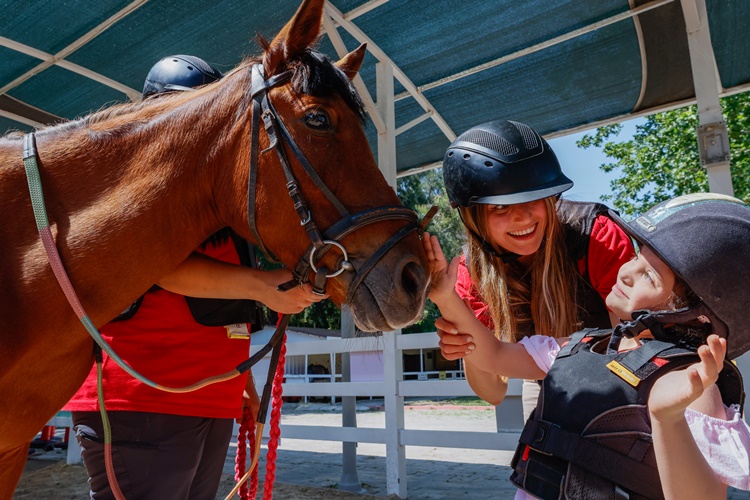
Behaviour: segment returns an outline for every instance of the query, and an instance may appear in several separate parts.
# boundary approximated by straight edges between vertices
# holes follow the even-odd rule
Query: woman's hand
[[[272,310],[282,314],[295,314],[300,312],[309,306],[328,298],[329,294],[319,295],[312,292],[312,285],[308,282],[304,283],[284,292],[279,291],[276,287],[292,279],[292,275],[290,271],[286,269],[280,269],[276,270],[258,271],[258,272],[266,287],[256,300],[260,300],[264,304]]]
[[[243,409],[248,408],[254,421],[257,419],[260,406],[260,399],[257,393],[252,375],[248,373],[248,379],[246,385],[246,387],[243,392]],[[237,418],[236,421],[238,424],[242,424],[242,418]]]
[[[440,338],[439,346],[443,357],[450,361],[462,358],[468,355],[475,347],[472,341],[472,335],[463,334],[459,333],[455,327],[449,322],[443,318],[438,318],[435,323],[437,329],[437,333]]]
[[[705,390],[715,383],[722,368],[726,352],[726,340],[717,335],[713,334],[708,337],[706,345],[701,346],[697,351],[701,361],[685,369],[670,372],[658,379],[651,390],[648,402],[648,407],[652,417],[663,423],[675,422],[684,419],[684,411],[703,394]]]

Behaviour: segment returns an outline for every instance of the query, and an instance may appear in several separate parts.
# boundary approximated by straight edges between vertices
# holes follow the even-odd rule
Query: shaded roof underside
[[[373,43],[360,75],[375,100],[375,54],[383,53],[421,94],[421,103],[398,81],[395,87],[396,128],[424,115],[424,98],[447,125],[441,129],[433,119],[425,119],[396,136],[397,168],[400,173],[439,161],[451,140],[445,129],[457,134],[476,124],[493,119],[510,118],[530,124],[545,135],[556,135],[690,102],[695,96],[685,23],[680,1],[606,0],[534,0],[392,1],[333,0],[330,4]],[[0,22],[0,132],[32,129],[34,125],[75,118],[110,104],[139,96],[147,70],[162,56],[181,53],[200,56],[225,71],[259,50],[253,39],[258,32],[270,39],[296,11],[298,1],[227,0],[212,2],[189,0],[164,0],[51,2],[32,0],[7,4]],[[721,95],[746,90],[750,81],[750,39],[743,31],[750,17],[750,2],[739,0],[705,0]],[[349,28],[340,26],[336,29],[349,51],[360,43]],[[370,123],[367,130],[373,149],[377,151],[375,127]],[[331,42],[324,36],[321,49],[335,57]]]

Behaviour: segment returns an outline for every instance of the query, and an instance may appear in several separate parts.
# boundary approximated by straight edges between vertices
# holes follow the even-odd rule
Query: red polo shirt
[[[244,339],[228,339],[225,327],[209,327],[198,324],[193,318],[184,297],[164,290],[146,293],[137,313],[129,320],[112,322],[102,327],[101,334],[118,355],[140,374],[161,385],[173,387],[185,387],[208,377],[228,372],[248,357],[250,342]],[[104,353],[103,382],[106,409],[147,412],[213,418],[236,418],[242,416],[242,395],[247,379],[246,374],[187,393],[168,393],[142,384],[125,372]],[[98,411],[97,394],[97,372],[95,364],[86,380],[64,409],[71,411]],[[209,245],[200,252],[223,261],[239,264],[239,259],[233,244],[230,240],[217,246]]]

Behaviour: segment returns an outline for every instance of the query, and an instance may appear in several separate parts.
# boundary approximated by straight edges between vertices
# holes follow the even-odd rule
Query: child
[[[725,498],[727,485],[750,490],[750,428],[741,420],[740,407],[744,396],[738,370],[723,358],[735,358],[750,348],[750,339],[743,309],[750,303],[750,207],[735,198],[710,193],[684,196],[659,204],[629,225],[613,215],[618,224],[640,244],[641,251],[633,260],[621,266],[616,283],[606,300],[607,305],[623,322],[613,332],[583,331],[563,340],[535,334],[515,344],[498,341],[454,292],[458,259],[448,264],[436,237],[425,234],[423,241],[432,269],[432,286],[430,297],[456,332],[472,335],[474,348],[469,355],[477,368],[500,376],[543,380],[538,406],[524,428],[514,460],[512,480],[521,490],[516,498]]]

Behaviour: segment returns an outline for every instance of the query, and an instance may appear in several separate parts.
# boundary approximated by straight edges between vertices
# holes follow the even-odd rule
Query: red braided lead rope
[[[237,451],[235,459],[235,481],[238,482],[242,479],[246,471],[247,440],[250,436],[250,449],[255,450],[255,420],[249,408],[244,406],[237,441]],[[248,500],[255,497],[250,495],[246,482],[243,482],[240,488],[239,495],[241,500]],[[251,480],[255,482],[257,491],[257,466],[252,473]]]
[[[279,360],[274,379],[272,392],[273,398],[273,403],[271,417],[271,426],[269,432],[270,437],[266,457],[266,474],[264,484],[264,500],[271,500],[273,495],[273,487],[276,475],[276,464],[277,450],[280,434],[280,430],[279,426],[282,402],[282,395],[283,391],[282,386],[284,372],[286,348],[286,333],[281,343]]]

